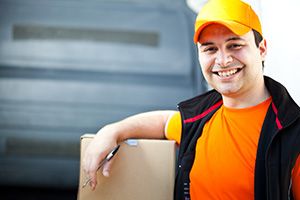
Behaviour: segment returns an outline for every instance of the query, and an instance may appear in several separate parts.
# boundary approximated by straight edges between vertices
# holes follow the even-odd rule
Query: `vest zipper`
[[[267,194],[266,192],[267,196],[267,200],[270,200],[269,193],[269,174],[268,165],[269,165],[268,161],[267,157],[268,159],[268,153],[271,145],[275,137],[278,135],[279,131],[277,131],[272,137],[269,144],[268,145],[267,149],[266,150],[265,159],[266,163],[265,161],[266,178],[267,183],[266,186]]]
[[[288,200],[290,200],[291,195],[289,194],[291,194],[292,182],[292,177],[291,177],[288,191]]]

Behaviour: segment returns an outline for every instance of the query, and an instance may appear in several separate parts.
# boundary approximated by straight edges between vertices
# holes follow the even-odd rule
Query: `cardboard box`
[[[110,177],[107,178],[103,176],[100,170],[97,175],[98,183],[94,192],[89,186],[82,188],[83,183],[86,179],[85,174],[80,166],[80,178],[78,196],[78,200],[158,200],[173,200],[173,195],[175,175],[175,163],[176,159],[175,146],[175,141],[161,140],[127,140],[121,144],[120,148],[115,157],[113,165],[110,173]],[[95,136],[91,134],[86,134],[81,137],[81,160],[86,147],[93,138]]]

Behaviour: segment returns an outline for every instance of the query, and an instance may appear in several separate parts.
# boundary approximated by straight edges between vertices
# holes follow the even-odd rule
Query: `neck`
[[[264,83],[264,81],[262,81],[262,84],[243,93],[230,95],[222,95],[223,103],[225,107],[232,108],[245,108],[254,106],[264,101],[270,97],[270,94],[267,89]]]

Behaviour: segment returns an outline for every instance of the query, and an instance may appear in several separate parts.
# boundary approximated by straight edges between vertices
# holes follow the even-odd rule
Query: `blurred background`
[[[124,118],[130,115],[146,111],[161,109],[175,109],[178,102],[206,91],[208,87],[203,79],[198,63],[196,49],[193,43],[193,25],[197,12],[206,1],[200,0],[110,0],[0,0],[0,181],[1,199],[76,199],[78,189],[80,138],[84,133],[95,133],[104,125]],[[297,85],[300,64],[298,46],[300,33],[296,21],[300,15],[296,10],[300,4],[295,0],[280,1],[262,0],[248,1],[259,14],[262,20],[264,35],[267,39],[269,51],[265,65],[265,72],[284,84],[298,103],[300,102],[300,89]]]
[[[80,136],[86,133],[96,133],[103,125],[120,120],[130,115],[146,111],[161,109],[175,109],[178,102],[205,91],[206,87],[200,72],[193,40],[193,22],[196,16],[183,0],[31,0],[0,0],[0,173],[1,199],[76,199],[79,173],[79,164]]]

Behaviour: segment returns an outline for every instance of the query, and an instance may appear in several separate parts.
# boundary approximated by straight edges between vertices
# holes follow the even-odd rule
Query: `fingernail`
[[[91,187],[94,192],[95,189],[95,185],[96,184],[92,183]]]
[[[103,176],[108,177],[109,177],[109,171],[103,171]]]

